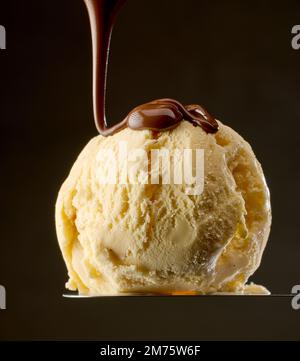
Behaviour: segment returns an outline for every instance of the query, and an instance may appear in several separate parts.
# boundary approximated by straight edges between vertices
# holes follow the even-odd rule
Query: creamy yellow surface
[[[105,138],[99,135],[91,140],[79,156],[59,193],[56,205],[56,224],[59,243],[70,276],[66,288],[90,295],[112,294],[122,292],[154,292],[195,291],[203,293],[226,292],[251,292],[251,287],[254,293],[268,292],[261,286],[243,287],[258,266],[268,238],[271,220],[269,193],[261,167],[248,143],[234,131],[220,123],[220,130],[215,134],[208,134],[184,120],[175,130],[161,133],[159,137],[147,130],[137,131],[126,129],[112,137]],[[99,168],[99,152],[104,149],[117,149],[119,141],[127,141],[129,149],[141,148],[149,152],[153,149],[166,148],[170,150],[189,148],[193,149],[200,148],[205,150],[205,177],[204,192],[197,196],[185,194],[185,185],[122,184],[110,185],[99,184],[98,172],[106,168]],[[146,167],[138,158],[132,165],[138,169]]]

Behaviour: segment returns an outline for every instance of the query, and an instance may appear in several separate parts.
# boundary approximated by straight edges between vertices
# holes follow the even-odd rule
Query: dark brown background
[[[0,53],[1,195],[0,262],[0,281],[7,289],[7,311],[0,311],[0,339],[70,339],[129,340],[190,339],[194,340],[233,339],[299,339],[300,312],[291,310],[289,298],[225,297],[181,298],[116,298],[85,300],[62,299],[66,272],[57,244],[54,223],[54,204],[58,190],[80,150],[96,132],[93,124],[91,90],[91,47],[88,19],[82,0],[60,0],[42,1],[0,0],[0,24],[7,28],[7,50]],[[185,103],[201,103],[221,120],[241,133],[252,145],[263,166],[271,191],[273,211],[273,227],[262,265],[253,278],[256,282],[264,284],[274,293],[289,293],[293,285],[300,283],[299,197],[300,63],[300,52],[291,48],[291,27],[300,23],[300,1],[283,1],[133,0],[129,0],[119,19],[113,38],[109,76],[108,99],[109,120],[119,120],[135,105],[160,97],[173,97]]]

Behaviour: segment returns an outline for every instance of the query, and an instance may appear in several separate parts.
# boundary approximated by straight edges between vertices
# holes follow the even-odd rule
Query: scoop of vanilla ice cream
[[[158,134],[149,130],[135,131],[128,128],[110,137],[97,136],[90,141],[76,161],[68,177],[60,189],[56,206],[56,225],[59,244],[70,275],[67,288],[89,295],[114,294],[122,292],[181,292],[196,291],[202,293],[229,292],[252,293],[268,292],[265,288],[253,285],[245,286],[248,279],[258,267],[269,235],[271,217],[269,193],[261,167],[248,143],[232,129],[220,123],[220,130],[215,134],[210,134],[184,120],[177,128]],[[121,141],[127,143],[129,153],[135,149],[142,149],[148,153],[153,149],[168,149],[171,153],[176,149],[204,149],[204,188],[200,195],[192,195],[185,191],[188,185],[168,184],[134,184],[125,179],[124,184],[103,184],[100,180],[101,172],[108,172],[111,167],[109,159],[100,159],[107,149],[117,150]],[[144,159],[137,157],[129,165],[136,169],[145,169]]]

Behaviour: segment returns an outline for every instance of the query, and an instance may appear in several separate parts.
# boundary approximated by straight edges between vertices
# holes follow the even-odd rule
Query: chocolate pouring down
[[[112,32],[115,21],[120,10],[127,0],[84,0],[88,10],[91,28],[93,47],[93,93],[94,115],[96,126],[100,134],[104,136],[109,136],[127,127],[136,130],[141,130],[148,129],[160,132],[175,128],[184,119],[197,126],[201,126],[207,133],[215,133],[218,129],[218,123],[204,108],[198,105],[190,105],[185,107],[178,101],[171,99],[160,99],[139,106],[132,110],[124,120],[112,127],[108,127],[105,112],[105,103],[107,70],[110,42]]]

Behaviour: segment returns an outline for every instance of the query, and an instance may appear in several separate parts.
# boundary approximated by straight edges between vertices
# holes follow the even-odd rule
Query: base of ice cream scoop
[[[186,297],[186,296],[195,297],[202,297],[207,296],[214,297],[225,296],[229,297],[234,296],[270,296],[271,294],[265,287],[256,285],[250,285],[250,290],[246,285],[244,291],[234,292],[224,292],[208,293],[204,294],[200,292],[192,291],[174,291],[170,293],[142,293],[144,292],[126,293],[126,292],[114,294],[104,294],[92,296],[88,295],[72,294],[63,294],[63,298],[71,298],[75,299],[79,298],[90,298],[113,297],[172,297],[176,296],[181,297],[181,296]],[[292,295],[286,294],[281,294],[279,295],[271,295],[273,296],[288,297],[292,297]]]

